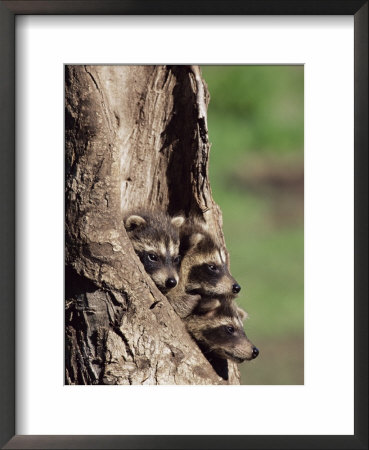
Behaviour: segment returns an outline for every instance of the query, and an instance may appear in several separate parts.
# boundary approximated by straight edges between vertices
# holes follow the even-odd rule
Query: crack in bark
[[[125,345],[126,350],[129,356],[131,356],[132,360],[134,360],[135,356],[134,352],[133,352],[129,343],[129,341],[121,329],[116,326],[113,326],[113,329],[116,334],[121,338]]]
[[[89,70],[88,70],[86,65],[85,64],[84,68],[86,72],[91,78],[101,98],[101,103],[103,107],[103,112],[104,110],[106,120],[109,127],[110,132],[113,133],[113,128],[111,120],[110,121],[111,114],[105,102],[104,95],[97,82],[95,78]]]

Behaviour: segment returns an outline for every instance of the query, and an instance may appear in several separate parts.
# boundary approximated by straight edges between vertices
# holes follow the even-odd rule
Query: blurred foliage
[[[304,77],[303,66],[202,66],[202,71],[211,96],[208,113],[209,138],[212,143],[209,174],[214,198],[223,211],[223,226],[227,245],[231,258],[231,272],[243,288],[237,302],[248,311],[250,317],[245,325],[246,333],[260,350],[260,355],[256,360],[241,364],[242,384],[303,384],[304,268],[303,203],[303,167]]]

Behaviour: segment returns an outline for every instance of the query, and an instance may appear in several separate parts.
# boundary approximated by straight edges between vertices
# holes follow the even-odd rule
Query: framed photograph
[[[242,2],[212,3],[124,2],[5,1],[0,3],[1,66],[2,230],[1,373],[0,442],[3,448],[367,448],[367,365],[368,123],[368,6],[367,2]]]

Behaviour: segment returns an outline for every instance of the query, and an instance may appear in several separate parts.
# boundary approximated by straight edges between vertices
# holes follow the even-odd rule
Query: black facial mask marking
[[[225,275],[225,269],[221,266],[216,266],[216,270],[211,270],[208,264],[200,264],[202,265],[193,266],[190,271],[188,278],[190,282],[201,283],[205,282],[212,286],[216,286],[221,278]]]
[[[166,258],[159,254],[152,252],[141,251],[137,253],[146,271],[150,274],[162,269],[165,268],[168,270],[168,273],[172,272],[175,273],[178,271],[181,262],[180,257],[176,264],[174,262],[174,258],[167,253]],[[155,258],[153,257],[155,254]]]
[[[217,327],[204,330],[203,333],[204,337],[209,341],[220,346],[235,345],[242,340],[246,338],[244,331],[234,327],[234,331],[232,334],[228,332],[226,328],[227,326],[222,325]]]

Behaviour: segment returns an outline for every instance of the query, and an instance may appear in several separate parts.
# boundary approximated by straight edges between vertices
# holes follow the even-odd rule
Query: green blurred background
[[[238,302],[250,315],[244,326],[247,334],[260,351],[259,357],[253,361],[240,364],[242,384],[304,384],[304,241],[303,218],[304,71],[303,66],[202,66],[203,77],[208,85],[211,99],[208,111],[208,124],[211,147],[209,172],[213,196],[223,212],[223,225],[227,246],[231,259],[231,272],[242,287]]]

